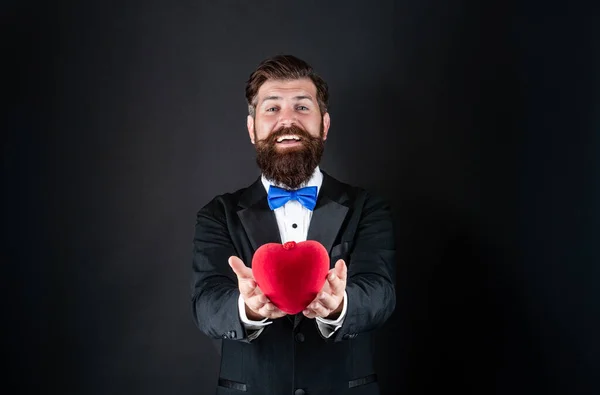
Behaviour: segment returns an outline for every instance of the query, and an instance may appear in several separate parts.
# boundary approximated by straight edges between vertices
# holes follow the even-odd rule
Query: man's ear
[[[323,116],[323,140],[325,140],[327,139],[328,131],[330,127],[330,116],[328,112],[326,112]]]
[[[255,140],[254,123],[254,118],[250,115],[248,115],[247,118],[247,126],[249,134],[250,139],[252,144],[255,144]]]

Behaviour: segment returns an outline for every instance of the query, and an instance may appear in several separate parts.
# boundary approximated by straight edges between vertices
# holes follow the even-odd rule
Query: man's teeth
[[[299,141],[300,139],[300,137],[295,135],[286,135],[278,138],[277,141],[279,143],[286,140],[292,140]]]

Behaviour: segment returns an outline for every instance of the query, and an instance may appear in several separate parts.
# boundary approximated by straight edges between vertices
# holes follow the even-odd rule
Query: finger
[[[246,299],[255,295],[258,294],[257,289],[258,288],[256,284],[253,280],[249,279],[239,279],[239,288],[240,292],[245,299]]]
[[[310,319],[312,319],[316,317],[316,313],[311,309],[306,309],[303,311],[303,315]]]
[[[231,256],[228,261],[230,266],[238,278],[239,279],[250,279],[254,280],[254,276],[253,276],[251,268],[247,267],[241,259],[235,256]]]
[[[328,274],[327,281],[329,285],[330,289],[329,293],[336,296],[343,294],[345,287],[345,281],[343,280],[336,274],[337,268],[335,268]],[[324,288],[325,293],[326,292]]]
[[[331,271],[334,269],[330,270],[323,285],[323,286],[319,292],[325,292],[330,294],[332,293],[329,277],[333,272]],[[316,298],[315,296],[315,300],[316,300],[318,296],[318,294]]]
[[[312,311],[316,316],[322,317],[326,317],[330,314],[332,310],[331,310],[319,302],[313,302],[308,306],[308,310]]]
[[[269,301],[259,310],[259,314],[272,319],[277,318],[279,318],[287,314],[281,310],[271,302]]]
[[[279,318],[284,316],[288,314],[284,312],[278,309],[277,308],[272,314],[270,318]]]
[[[346,280],[347,272],[347,267],[344,260],[343,259],[339,259],[336,263],[334,268],[337,276],[338,277],[344,281]]]
[[[254,280],[240,280],[240,287],[239,285],[240,292],[245,301],[251,298],[256,298],[256,300],[260,301],[261,305],[269,301],[268,298],[262,291],[258,285]],[[257,297],[261,296],[262,294],[263,298],[257,298]]]
[[[264,303],[260,310],[261,313],[265,313],[265,315],[269,315],[277,309],[270,301],[266,301],[268,302]]]
[[[269,301],[265,295],[261,293],[257,295],[253,295],[244,299],[245,302],[248,307],[255,312],[256,312],[264,316],[266,316],[265,315],[261,313],[261,310]]]
[[[254,295],[264,295],[264,294],[256,282],[254,282],[255,286],[253,290]]]
[[[325,292],[321,292],[318,296],[318,298],[311,304],[319,304],[323,306],[327,309],[331,311],[335,310],[339,305],[341,302],[341,300]]]

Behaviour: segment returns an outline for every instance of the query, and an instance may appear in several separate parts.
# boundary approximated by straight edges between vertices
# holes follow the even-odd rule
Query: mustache
[[[278,138],[287,135],[295,135],[299,136],[303,140],[309,140],[313,138],[308,132],[296,125],[293,125],[288,127],[282,127],[275,131],[266,139],[268,143],[275,143]]]

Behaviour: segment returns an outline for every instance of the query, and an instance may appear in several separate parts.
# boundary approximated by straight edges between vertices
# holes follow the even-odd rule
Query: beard
[[[258,166],[266,178],[277,183],[286,186],[291,189],[296,189],[309,180],[312,176],[314,171],[319,164],[324,151],[323,128],[323,122],[321,122],[320,137],[314,137],[304,130],[297,126],[285,127],[279,129],[264,139],[256,142],[256,148],[257,154],[256,161]],[[300,146],[278,149],[277,146],[277,139],[282,136],[292,134],[300,137]]]

